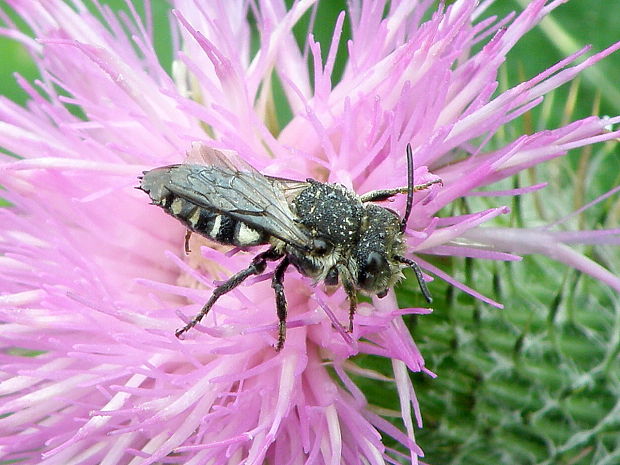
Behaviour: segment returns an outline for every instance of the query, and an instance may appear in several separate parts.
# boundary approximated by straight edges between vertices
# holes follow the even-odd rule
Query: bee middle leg
[[[278,335],[278,339],[276,347],[276,351],[279,351],[283,348],[286,337],[287,302],[284,291],[283,281],[285,272],[290,263],[289,258],[285,256],[283,260],[279,263],[274,272],[272,279],[272,287],[275,291],[277,315],[279,320]]]
[[[349,323],[348,327],[347,332],[352,333],[353,331],[353,322],[357,307],[357,295],[355,287],[352,284],[345,280],[343,280],[343,286],[348,298],[349,302]]]
[[[244,280],[253,275],[258,275],[264,272],[268,261],[275,261],[282,257],[282,253],[270,248],[254,257],[251,263],[246,269],[242,270],[235,274],[226,281],[215,288],[210,298],[197,315],[188,323],[183,327],[176,330],[175,335],[178,338],[198,324],[208,313],[217,300],[223,295],[229,292],[241,284]]]

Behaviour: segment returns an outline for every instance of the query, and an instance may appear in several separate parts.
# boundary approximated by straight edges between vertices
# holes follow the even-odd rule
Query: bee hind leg
[[[208,313],[217,300],[223,295],[229,292],[241,284],[244,280],[253,275],[258,275],[265,271],[267,261],[276,261],[284,255],[272,248],[266,251],[259,254],[254,257],[250,265],[245,269],[238,272],[223,283],[215,288],[210,298],[197,315],[188,323],[183,327],[176,330],[175,334],[177,338],[181,338],[182,335],[197,325]]]

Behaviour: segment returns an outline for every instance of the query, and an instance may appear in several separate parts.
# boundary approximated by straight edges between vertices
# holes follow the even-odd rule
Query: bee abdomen
[[[158,168],[145,172],[139,188],[148,193],[153,203],[162,208],[168,213],[183,223],[189,230],[223,244],[244,247],[266,244],[271,237],[266,231],[253,227],[242,221],[236,219],[231,215],[197,204],[185,197],[171,191],[168,187],[172,170],[177,169],[177,165]]]
[[[253,246],[267,243],[269,240],[269,235],[263,231],[257,230],[240,221],[236,221],[236,224],[234,228],[233,239],[234,239],[233,243],[238,246],[243,247]]]
[[[158,202],[154,202],[165,209],[171,215],[186,225],[188,229],[222,244],[233,245],[240,247],[248,247],[268,243],[269,235],[227,215],[223,214],[198,206],[186,199],[171,194],[164,197]]]

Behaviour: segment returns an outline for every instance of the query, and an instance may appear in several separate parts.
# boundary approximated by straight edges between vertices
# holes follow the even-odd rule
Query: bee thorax
[[[316,237],[320,237],[334,244],[349,244],[357,240],[362,222],[364,211],[364,207],[356,195],[342,186],[333,184],[325,184],[314,181],[294,199],[293,203],[299,222],[307,228]]]

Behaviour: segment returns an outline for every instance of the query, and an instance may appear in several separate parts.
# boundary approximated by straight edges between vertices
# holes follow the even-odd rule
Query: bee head
[[[391,258],[403,252],[401,221],[396,213],[388,209],[372,204],[366,204],[367,222],[356,247],[353,252],[353,256],[356,263],[357,274],[356,278],[357,286],[365,292],[383,297],[400,277],[401,265]]]
[[[416,188],[424,188],[435,182],[420,186],[414,186],[414,171],[412,149],[408,143],[407,150],[408,184],[407,191],[406,211],[402,219],[394,211],[371,204],[366,204],[366,224],[362,225],[362,231],[360,239],[354,252],[357,273],[356,280],[359,288],[371,294],[375,294],[380,298],[385,296],[390,288],[402,277],[402,270],[405,265],[411,267],[415,274],[424,298],[430,303],[432,298],[425,283],[421,269],[414,260],[401,256],[405,249],[403,238],[413,205],[413,194]]]

